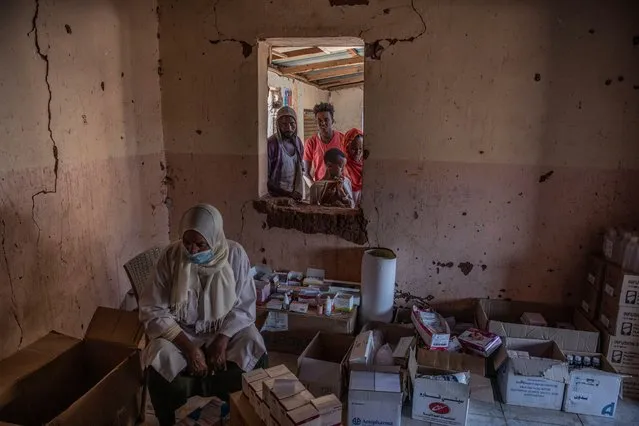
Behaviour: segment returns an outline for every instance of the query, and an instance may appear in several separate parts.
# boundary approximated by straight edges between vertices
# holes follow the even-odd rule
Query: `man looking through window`
[[[307,185],[312,186],[313,182],[323,179],[326,172],[326,167],[324,163],[324,154],[331,149],[336,148],[343,152],[343,133],[333,129],[334,121],[334,108],[332,104],[328,103],[318,103],[313,109],[319,130],[319,133],[311,137],[305,142],[303,159],[304,169],[304,175]]]
[[[278,110],[276,118],[276,133],[267,139],[268,165],[268,180],[267,185],[269,193],[274,196],[281,196],[290,197],[301,201],[303,193],[303,173],[302,154],[303,150],[301,141],[297,134],[297,119],[295,111],[291,107],[285,106]]]

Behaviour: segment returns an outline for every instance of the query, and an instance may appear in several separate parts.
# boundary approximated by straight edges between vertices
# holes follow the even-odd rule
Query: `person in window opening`
[[[149,392],[160,426],[175,424],[175,411],[192,395],[215,396],[227,401],[230,393],[241,389],[241,376],[243,372],[266,366],[267,358],[264,342],[254,323],[255,315],[256,289],[249,273],[250,265],[246,252],[241,245],[225,238],[222,217],[215,207],[205,204],[198,204],[185,212],[180,225],[181,239],[169,245],[162,253],[152,280],[142,291],[139,315],[151,340],[143,353],[143,362],[149,369]]]
[[[356,205],[359,205],[361,201],[361,193],[363,182],[362,176],[363,162],[363,132],[358,129],[354,128],[345,133],[344,139],[344,143],[347,155],[347,162],[345,168],[345,173],[351,181],[353,193],[353,197]]]
[[[343,150],[343,133],[333,129],[334,121],[334,108],[332,104],[328,103],[318,103],[313,109],[319,130],[318,134],[314,135],[306,140],[304,148],[304,175],[307,185],[312,186],[313,182],[321,180],[324,176],[326,172],[326,168],[324,164],[324,156],[327,151],[333,148]]]
[[[276,118],[276,133],[267,139],[268,165],[268,178],[267,185],[269,193],[274,196],[291,197],[301,201],[303,193],[303,171],[302,156],[303,150],[301,141],[297,134],[297,119],[295,111],[291,107],[285,106],[278,110]]]
[[[347,161],[346,156],[342,151],[336,148],[331,148],[324,154],[325,172],[323,179],[314,182],[310,191],[310,201],[312,205],[319,205],[333,207],[355,208],[355,203],[353,197],[351,181],[348,177],[344,176],[343,172]]]

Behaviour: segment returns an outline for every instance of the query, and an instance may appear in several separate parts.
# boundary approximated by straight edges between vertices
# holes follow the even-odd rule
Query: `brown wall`
[[[53,329],[81,337],[97,305],[118,306],[130,287],[121,265],[132,256],[153,245],[166,243],[167,211],[163,204],[162,170],[160,164],[163,160],[158,64],[157,18],[153,1],[131,2],[122,0],[85,2],[80,0],[40,1],[36,24],[41,57],[35,46],[36,31],[31,31],[37,2],[3,1],[0,17],[0,153],[0,325],[0,359],[5,357]],[[57,148],[58,168],[56,177],[53,143]]]
[[[256,40],[277,37],[360,36],[368,43],[385,47],[379,60],[366,58],[365,113],[366,143],[371,155],[366,163],[363,209],[370,222],[368,229],[370,244],[390,247],[398,253],[398,281],[402,289],[421,296],[432,294],[438,300],[464,296],[499,297],[535,300],[568,299],[577,289],[586,252],[599,246],[598,234],[607,223],[633,222],[639,212],[636,189],[639,165],[639,79],[639,47],[632,45],[639,21],[633,1],[414,1],[371,1],[368,6],[331,7],[328,0],[299,3],[281,0],[265,2],[233,1],[188,3],[161,0],[160,45],[165,74],[161,79],[164,133],[172,180],[170,221],[173,225],[190,204],[205,200],[222,208],[228,235],[243,242],[253,262],[266,261],[278,268],[326,267],[330,276],[350,278],[359,276],[358,248],[335,237],[264,228],[264,217],[256,213],[249,202],[258,196],[258,166],[264,155],[259,92],[266,78],[258,74]],[[541,175],[553,172],[543,183]],[[452,261],[453,267],[438,266]],[[254,46],[246,53],[246,43]]]

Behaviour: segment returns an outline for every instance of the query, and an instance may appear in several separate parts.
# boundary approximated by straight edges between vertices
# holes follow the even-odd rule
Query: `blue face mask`
[[[213,254],[211,249],[205,251],[203,251],[193,254],[187,254],[188,261],[194,264],[200,265],[207,264],[211,262],[213,258]]]

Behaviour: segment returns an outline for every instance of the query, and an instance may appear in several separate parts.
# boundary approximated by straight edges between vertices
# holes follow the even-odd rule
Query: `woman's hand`
[[[206,359],[204,353],[201,348],[194,347],[186,353],[186,358],[189,372],[196,376],[203,376],[207,374],[208,370]]]
[[[214,341],[207,347],[206,352],[208,364],[211,368],[222,370],[226,370],[226,352],[229,340],[229,337],[222,334],[218,334]]]

